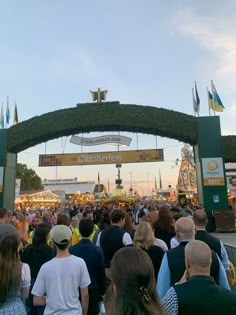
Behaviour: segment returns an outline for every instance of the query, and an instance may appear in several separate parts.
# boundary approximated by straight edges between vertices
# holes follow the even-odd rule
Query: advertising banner
[[[93,146],[105,144],[112,144],[129,146],[132,140],[131,138],[125,136],[115,135],[108,135],[95,137],[91,138],[87,138],[73,135],[70,140],[70,142],[77,145],[86,146]]]
[[[203,185],[206,186],[223,186],[225,185],[224,176],[223,162],[222,158],[202,158],[203,178]]]
[[[60,154],[53,154],[39,155],[39,167],[46,166],[60,166],[83,165],[93,165],[125,163],[132,163],[155,162],[164,161],[163,149],[152,149],[148,150],[142,150],[120,151],[101,152],[91,153],[82,153]]]

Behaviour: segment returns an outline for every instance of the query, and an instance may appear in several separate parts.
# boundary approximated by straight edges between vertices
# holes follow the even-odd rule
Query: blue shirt
[[[171,277],[170,272],[167,255],[166,252],[163,257],[160,269],[158,274],[156,291],[160,299],[162,299],[170,288],[171,286],[171,280],[170,282]],[[223,265],[221,261],[218,256],[217,256],[219,263],[219,286],[226,289],[230,290],[229,284],[227,279],[225,270]]]
[[[85,261],[91,281],[89,288],[98,289],[101,295],[105,294],[106,286],[106,279],[104,263],[104,258],[103,254],[102,249],[94,245],[91,240],[87,239],[82,239],[80,242],[73,246],[69,248],[69,252],[73,255],[81,258]]]

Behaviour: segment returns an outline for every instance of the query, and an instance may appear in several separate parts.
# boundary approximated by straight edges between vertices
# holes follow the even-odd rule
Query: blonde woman
[[[150,212],[146,217],[146,215],[141,218],[141,221],[149,222],[154,232],[154,226],[156,223],[158,219],[158,213],[153,211],[154,212]],[[168,249],[168,247],[164,241],[155,237],[154,244],[156,246],[162,247],[163,251],[167,251]]]
[[[152,262],[154,268],[156,280],[160,267],[161,263],[164,253],[163,249],[158,246],[155,245],[155,238],[153,230],[149,222],[141,221],[143,222],[140,222],[134,235],[134,246],[143,250],[148,254]]]

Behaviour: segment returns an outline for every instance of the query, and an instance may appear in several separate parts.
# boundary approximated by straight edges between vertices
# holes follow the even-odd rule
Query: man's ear
[[[180,235],[178,231],[176,229],[175,234],[176,232],[176,237],[179,241],[180,239]]]

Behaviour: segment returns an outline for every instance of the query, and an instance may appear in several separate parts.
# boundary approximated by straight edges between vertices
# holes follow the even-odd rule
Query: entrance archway
[[[101,104],[93,103],[89,103],[79,104],[75,107],[56,111],[37,116],[9,128],[0,130],[0,167],[4,168],[3,181],[3,187],[0,191],[0,206],[12,207],[14,198],[15,174],[16,154],[28,148],[53,139],[78,133],[86,133],[98,131],[102,132],[107,131],[123,131],[148,134],[171,138],[194,146],[195,152],[196,165],[198,169],[198,178],[202,178],[202,169],[201,162],[202,158],[224,157],[224,162],[232,162],[236,161],[236,136],[221,136],[219,118],[218,116],[210,117],[196,117],[179,112],[150,106],[125,104],[121,104],[118,102],[106,102]],[[209,206],[212,210],[215,206],[225,208],[227,203],[226,187],[225,183],[220,190],[215,188],[217,195],[221,194],[220,204],[215,205],[211,202]],[[203,202],[208,199],[208,194],[213,192],[208,187],[205,197],[203,192]],[[199,180],[201,187],[203,181]],[[205,152],[203,146],[208,149]]]

